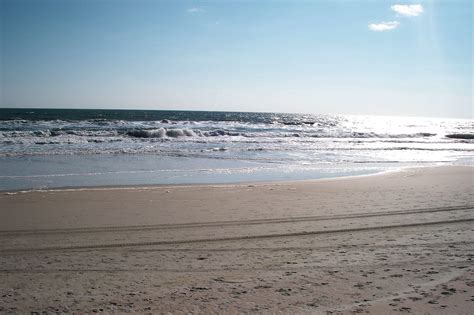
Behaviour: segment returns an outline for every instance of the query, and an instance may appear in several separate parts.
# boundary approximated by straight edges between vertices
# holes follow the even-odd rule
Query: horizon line
[[[458,117],[434,116],[406,115],[400,114],[395,115],[383,114],[357,114],[347,113],[343,114],[331,113],[299,112],[269,111],[246,111],[224,110],[212,110],[180,109],[167,109],[133,108],[100,108],[78,107],[72,107],[68,108],[60,107],[0,107],[0,110],[13,110],[17,109],[26,110],[36,110],[40,109],[47,110],[86,110],[119,111],[164,111],[187,112],[209,112],[232,113],[251,113],[274,114],[304,115],[334,116],[366,116],[389,117],[421,118],[432,119],[432,118],[439,119],[451,119],[474,120],[474,115],[469,118],[456,116]]]

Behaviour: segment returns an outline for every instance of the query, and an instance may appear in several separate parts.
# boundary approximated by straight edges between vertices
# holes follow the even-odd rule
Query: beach
[[[384,1],[36,1],[0,1],[0,314],[453,314],[474,314],[474,132],[472,82],[472,1],[434,1],[391,3]]]
[[[0,297],[0,312],[92,312],[223,313],[259,312],[310,313],[390,313],[469,314],[474,304],[474,224],[474,168],[467,166],[441,166],[437,167],[410,168],[373,175],[314,180],[228,184],[66,188],[45,190],[1,192],[0,197]]]

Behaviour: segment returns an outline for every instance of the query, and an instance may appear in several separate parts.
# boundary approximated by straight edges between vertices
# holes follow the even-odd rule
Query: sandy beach
[[[472,85],[472,1],[154,1],[112,1],[0,0],[0,314],[384,314],[474,314],[474,119]]]
[[[4,192],[0,194],[0,312],[99,312],[214,313],[267,312],[333,314],[360,313],[469,314],[474,306],[474,171],[473,167],[443,166],[432,168],[418,168],[367,176],[307,181],[213,185],[90,188],[21,192]]]

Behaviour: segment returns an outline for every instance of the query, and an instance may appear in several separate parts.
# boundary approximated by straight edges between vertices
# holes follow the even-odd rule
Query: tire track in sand
[[[368,212],[347,214],[311,216],[294,217],[244,220],[204,222],[194,223],[168,224],[145,225],[125,226],[114,226],[64,229],[49,229],[27,230],[22,230],[0,231],[0,236],[34,235],[39,234],[59,234],[82,233],[96,233],[111,232],[134,231],[156,230],[165,229],[182,229],[206,227],[219,227],[230,226],[253,225],[269,224],[274,223],[289,223],[309,221],[318,221],[337,220],[363,218],[414,214],[429,213],[458,211],[465,210],[474,210],[474,205],[461,205],[457,206],[430,208],[426,208],[403,210],[376,212]]]
[[[247,235],[228,237],[213,238],[197,239],[179,240],[155,241],[139,242],[99,244],[92,244],[65,246],[35,247],[37,248],[9,248],[0,250],[0,253],[31,252],[56,251],[75,250],[84,250],[107,249],[130,247],[167,245],[188,244],[197,243],[230,241],[251,240],[266,239],[288,237],[294,237],[314,235],[356,232],[390,229],[398,228],[415,227],[435,225],[441,225],[461,223],[473,222],[474,218],[467,218],[465,219],[461,219],[437,221],[389,225],[365,227],[325,230],[309,231],[305,231],[290,233],[263,234],[259,235]]]

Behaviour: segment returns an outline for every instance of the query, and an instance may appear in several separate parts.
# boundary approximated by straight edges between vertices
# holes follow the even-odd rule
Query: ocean
[[[474,160],[474,120],[431,118],[332,115],[230,112],[129,110],[49,109],[0,109],[0,190],[47,189],[47,188],[122,185],[221,183],[310,179],[369,174],[406,167],[451,164],[471,165]]]

